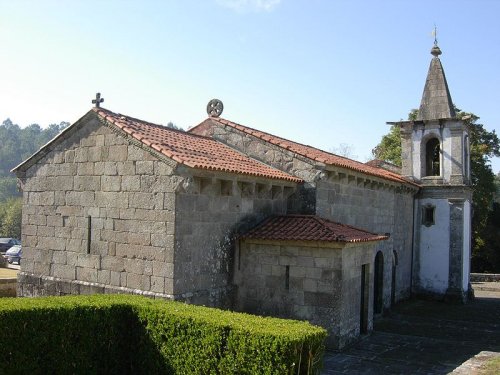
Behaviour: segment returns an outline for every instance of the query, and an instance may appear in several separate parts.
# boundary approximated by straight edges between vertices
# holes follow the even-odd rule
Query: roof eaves
[[[274,234],[274,239],[264,234],[256,234],[254,230],[259,227],[263,227],[275,219],[279,218],[281,216],[272,216],[265,219],[259,223],[252,229],[240,236],[240,239],[246,239],[278,241],[296,241],[314,243],[357,243],[387,240],[389,237],[385,235],[381,235],[366,231],[349,225],[333,222],[314,215],[286,215],[285,217],[289,219],[295,218],[314,221],[331,235],[331,239],[309,238],[299,238],[301,239],[291,238],[287,234],[279,235]],[[371,236],[367,238],[355,238],[347,239],[345,234],[337,234],[330,226],[333,225],[338,225],[344,228]]]
[[[380,172],[376,173],[368,170],[363,163],[324,151],[311,146],[302,144],[269,134],[222,118],[208,118],[211,120],[236,129],[256,137],[297,154],[311,160],[317,161],[328,165],[337,166],[347,169],[356,171],[360,173],[366,174],[399,183],[408,184],[415,186],[420,186],[406,179],[401,176],[391,175],[384,170],[380,168]],[[290,143],[316,151],[334,156],[336,158],[345,159],[345,162],[331,163],[324,157],[312,155],[311,153],[307,151],[301,152],[297,150],[292,150],[293,148]],[[360,163],[359,167],[351,165],[351,163]],[[197,126],[204,124],[206,120],[199,125]]]
[[[365,242],[385,240],[389,238],[387,235],[381,235],[377,234],[345,224],[337,223],[343,227],[362,232],[369,234],[373,236],[372,238],[355,238],[350,240],[346,240],[344,236],[340,235],[344,239],[339,239],[339,241],[348,242],[348,243]],[[330,232],[335,235],[334,231],[330,228],[329,223],[332,223],[325,219],[316,216],[313,217]]]

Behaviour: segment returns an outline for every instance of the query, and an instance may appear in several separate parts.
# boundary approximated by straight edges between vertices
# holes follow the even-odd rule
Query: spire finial
[[[434,23],[434,29],[432,33],[432,34],[434,37],[434,46],[437,46],[438,45],[437,34],[437,27]]]
[[[437,27],[438,26],[434,25],[434,29],[432,33],[432,34],[434,37],[434,45],[431,50],[431,53],[436,59],[439,55],[443,54],[442,53],[438,45],[437,32]]]

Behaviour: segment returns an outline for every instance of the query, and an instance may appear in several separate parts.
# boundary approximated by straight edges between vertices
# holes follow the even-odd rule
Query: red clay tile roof
[[[402,169],[402,167],[386,161],[384,160],[377,159],[373,159],[365,163],[365,165],[366,165],[387,170],[391,172],[400,174]]]
[[[389,237],[384,235],[380,235],[369,232],[350,226],[334,222],[311,215],[288,215],[284,216],[274,216],[267,219],[240,237],[243,239],[280,240],[285,241],[309,241],[332,242],[347,242],[349,243],[385,240]]]
[[[307,158],[329,165],[337,166],[396,182],[420,186],[406,179],[399,174],[383,169],[372,166],[340,156],[306,145],[298,143],[236,123],[219,117],[210,117],[209,120],[231,127],[275,145]],[[204,123],[188,130],[196,135],[196,128]]]
[[[93,108],[92,110],[105,121],[119,128],[129,135],[162,154],[182,164],[195,168],[263,177],[267,178],[285,180],[299,183],[303,180],[257,161],[211,138],[176,130],[147,122],[112,112],[103,108]]]

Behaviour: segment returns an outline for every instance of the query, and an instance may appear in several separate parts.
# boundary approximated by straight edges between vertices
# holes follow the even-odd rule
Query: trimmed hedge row
[[[139,296],[121,295],[95,295],[87,296],[52,297],[27,299],[21,298],[0,298],[0,374],[228,374],[317,374],[321,368],[326,330],[304,322],[272,318],[268,318],[169,301],[154,300]]]

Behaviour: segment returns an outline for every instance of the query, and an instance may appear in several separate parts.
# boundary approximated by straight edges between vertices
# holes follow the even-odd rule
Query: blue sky
[[[0,122],[8,118],[22,126],[36,122],[43,126],[62,121],[74,122],[92,108],[91,100],[99,90],[105,99],[103,106],[111,110],[153,122],[165,124],[170,121],[185,128],[196,125],[206,117],[206,103],[213,98],[222,99],[225,108],[222,117],[293,140],[327,150],[346,144],[353,147],[352,153],[361,161],[369,160],[372,149],[389,129],[385,122],[406,119],[409,110],[419,105],[431,56],[429,52],[433,44],[432,30],[437,24],[439,45],[444,53],[441,57],[453,100],[458,107],[477,114],[487,129],[500,131],[499,95],[500,39],[500,1],[492,0],[389,1],[355,0],[206,0],[164,1],[92,0],[52,1],[0,0]],[[495,172],[500,172],[500,161],[497,157],[492,164]]]

